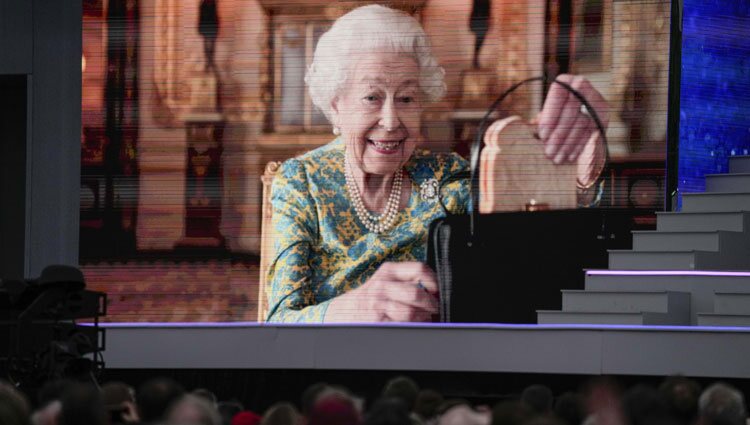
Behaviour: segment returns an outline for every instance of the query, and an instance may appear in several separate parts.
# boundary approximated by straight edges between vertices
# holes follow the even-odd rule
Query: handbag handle
[[[487,129],[489,117],[505,98],[521,86],[530,82],[538,81],[549,82],[548,76],[544,75],[526,79],[515,84],[503,92],[490,106],[479,124],[477,133],[471,147],[470,166],[471,190],[471,196],[470,233],[469,231],[470,241],[474,239],[479,213],[479,198],[480,154],[483,147],[484,135]],[[597,113],[591,106],[584,96],[568,84],[554,79],[552,82],[560,85],[577,98],[586,109],[595,123],[602,138],[605,148],[605,166],[609,161],[609,151],[604,127]]]

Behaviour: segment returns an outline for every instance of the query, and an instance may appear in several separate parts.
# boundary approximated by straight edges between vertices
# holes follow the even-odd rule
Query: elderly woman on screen
[[[435,187],[468,168],[466,161],[454,154],[435,155],[415,149],[421,142],[421,115],[425,103],[439,100],[445,91],[444,72],[431,53],[427,37],[418,22],[407,14],[382,6],[372,5],[355,9],[337,20],[319,41],[306,78],[312,100],[330,120],[337,138],[327,145],[285,162],[276,174],[272,190],[273,224],[276,240],[268,277],[269,322],[290,322],[430,321],[437,312],[437,284],[433,272],[424,265],[428,224],[446,214],[435,196]],[[589,119],[580,119],[579,103],[554,84],[539,117],[540,134],[548,157],[555,162],[579,162],[579,181],[585,184],[597,179],[603,160],[603,149],[592,135],[596,128]],[[444,185],[440,196],[447,210],[456,214],[469,210],[468,181],[453,181]],[[569,76],[559,77],[578,89],[597,110],[606,110],[606,103],[585,79]]]

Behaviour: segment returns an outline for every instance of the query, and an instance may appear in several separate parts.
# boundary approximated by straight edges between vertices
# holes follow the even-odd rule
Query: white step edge
[[[654,312],[661,313],[675,312],[680,308],[687,319],[690,312],[690,294],[686,292],[664,291],[597,291],[575,290],[562,290],[562,311],[569,312],[593,312],[602,311],[624,313]]]
[[[699,212],[680,212],[664,211],[662,212],[657,212],[657,224],[656,231],[717,231],[722,230],[739,232],[750,231],[750,211],[724,212],[711,211]]]
[[[729,156],[729,173],[750,173],[750,155],[740,155],[736,156]]]
[[[633,231],[633,251],[678,251],[685,250],[708,251],[723,251],[747,250],[750,256],[750,233],[725,231],[723,230],[705,231],[656,231]]]
[[[720,247],[720,235],[719,231],[632,231],[633,238],[632,251],[665,251],[688,250],[718,251]]]
[[[748,292],[715,292],[714,297],[714,307],[713,312],[717,314],[740,315],[750,315],[750,288],[748,288]]]
[[[709,174],[705,175],[705,192],[712,193],[746,193],[750,192],[750,173],[733,173],[729,174]]]
[[[747,250],[724,252],[717,252],[697,250],[655,251],[609,250],[609,269],[636,270],[750,270],[750,255],[747,254]]]
[[[610,269],[637,270],[657,270],[688,269],[693,270],[697,268],[696,254],[696,250],[680,251],[664,251],[658,252],[625,250],[608,250],[609,258],[608,265]]]
[[[739,327],[750,327],[750,315],[735,315],[727,314],[705,313],[698,313],[697,316],[698,326]]]
[[[651,312],[633,313],[589,312],[570,312],[547,310],[537,310],[537,317],[538,324],[601,324],[624,325],[690,325],[683,320],[670,313],[655,313]]]
[[[720,211],[732,212],[735,211],[745,211],[750,210],[750,193],[735,193],[714,192],[710,193],[686,193],[682,195],[682,211],[687,212]]]

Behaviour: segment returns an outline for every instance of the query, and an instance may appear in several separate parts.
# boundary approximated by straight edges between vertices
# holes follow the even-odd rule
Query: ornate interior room
[[[303,78],[318,38],[338,16],[369,1],[272,0],[84,0],[83,12],[80,263],[91,288],[109,293],[108,321],[256,321],[260,259],[263,179],[267,164],[297,155],[332,141],[331,127],[306,94]],[[663,207],[669,36],[669,1],[551,0],[396,0],[383,2],[412,14],[420,20],[446,73],[447,95],[440,102],[427,105],[422,118],[425,148],[435,151],[455,151],[465,156],[481,116],[497,94],[522,79],[538,75],[578,74],[587,77],[610,103],[609,148],[611,156],[603,202],[610,206],[642,209],[639,228],[654,228],[655,211]],[[517,114],[531,120],[540,109],[546,89],[539,83],[513,94],[498,116]]]

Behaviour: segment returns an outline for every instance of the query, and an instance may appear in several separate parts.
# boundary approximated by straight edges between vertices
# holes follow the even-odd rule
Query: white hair
[[[743,394],[733,387],[722,382],[718,382],[705,389],[699,399],[699,412],[705,422],[710,424],[717,423],[739,425],[744,425],[746,421],[746,408]]]
[[[208,400],[192,394],[186,394],[169,407],[167,417],[167,422],[171,424],[212,425],[221,425],[221,418],[217,410]]]
[[[331,102],[348,77],[353,52],[383,48],[413,56],[420,68],[419,85],[427,101],[437,101],[443,96],[446,90],[444,79],[445,72],[432,54],[428,38],[418,21],[408,14],[380,5],[368,5],[355,9],[336,20],[331,28],[319,39],[312,62],[307,71],[305,78],[312,101],[331,120]]]

